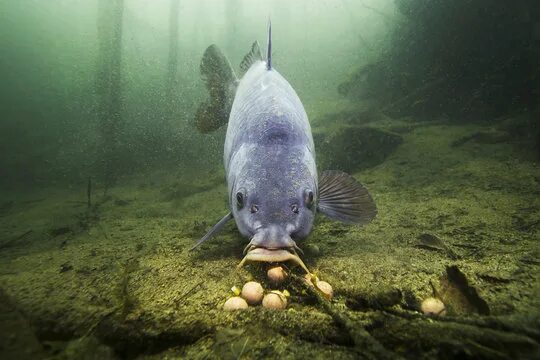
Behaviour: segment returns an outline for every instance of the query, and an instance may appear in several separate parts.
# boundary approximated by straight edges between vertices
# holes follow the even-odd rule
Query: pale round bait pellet
[[[245,299],[249,305],[254,305],[260,303],[263,298],[264,292],[263,288],[259,282],[250,281],[245,284],[242,289],[241,293],[241,297]]]
[[[285,296],[272,292],[265,295],[262,302],[262,306],[269,309],[274,309],[278,310],[281,309],[285,309],[287,305],[287,300]]]
[[[287,278],[287,274],[283,268],[284,267],[278,266],[274,266],[276,267],[272,267],[267,271],[267,275],[270,281],[276,284],[278,284],[282,282]]]
[[[224,310],[229,311],[244,309],[248,308],[248,303],[242,298],[238,296],[237,296],[229,298],[224,304],[223,307]]]
[[[423,301],[421,305],[421,310],[425,315],[430,316],[436,317],[441,316],[445,316],[446,314],[446,308],[444,304],[441,300],[438,299],[433,297],[429,297],[424,300]]]

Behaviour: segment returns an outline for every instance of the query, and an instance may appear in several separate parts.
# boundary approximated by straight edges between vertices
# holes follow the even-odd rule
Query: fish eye
[[[258,205],[254,204],[253,203],[250,209],[251,213],[255,213],[259,211],[257,210],[259,210]]]
[[[238,209],[242,209],[244,206],[244,196],[242,192],[240,191],[236,193],[236,197],[237,207]]]
[[[309,190],[306,190],[304,194],[304,200],[306,207],[311,208],[313,204],[314,200],[314,196],[313,191]]]
[[[299,212],[299,208],[297,204],[293,204],[292,206],[291,204],[291,210],[294,212],[292,213],[298,214]]]

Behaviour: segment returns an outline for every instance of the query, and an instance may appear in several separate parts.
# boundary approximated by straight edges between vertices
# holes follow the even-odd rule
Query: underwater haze
[[[324,359],[467,359],[540,358],[540,129],[540,3],[536,0],[265,0],[0,0],[0,358],[5,359]],[[302,199],[315,220],[308,237],[294,237],[298,248],[287,248],[289,261],[241,261],[253,249],[232,220],[196,249],[191,249],[228,211],[241,210],[246,199],[228,191],[223,160],[228,118],[237,83],[222,86],[231,67],[240,85],[252,62],[266,61],[269,22],[272,29],[272,71],[280,73],[296,93],[309,117],[321,187]],[[338,222],[345,219],[328,210],[336,201],[346,209],[375,216],[361,225]],[[345,188],[329,201],[326,174],[351,174]],[[262,167],[277,184],[263,195],[278,197],[286,176]],[[353,193],[363,201],[339,202]],[[200,122],[212,118],[218,114],[223,123]],[[263,290],[250,296],[248,286]],[[259,42],[262,58],[251,46]],[[209,53],[217,63],[205,63]]]
[[[181,1],[176,5],[166,1],[126,1],[118,5],[112,2],[66,0],[49,2],[35,1],[3,1],[1,14],[2,40],[2,133],[14,140],[14,144],[3,143],[13,153],[2,157],[2,183],[13,188],[25,184],[80,181],[91,175],[100,160],[96,158],[103,131],[100,121],[101,92],[100,75],[115,50],[110,48],[115,26],[119,26],[118,56],[121,65],[111,73],[119,73],[116,105],[120,114],[117,140],[120,173],[125,174],[134,170],[145,171],[166,163],[178,169],[197,157],[196,163],[209,170],[219,164],[222,153],[223,133],[200,137],[191,125],[195,110],[204,95],[204,87],[199,75],[199,64],[205,48],[212,43],[218,44],[233,64],[239,64],[255,39],[265,44],[267,22],[272,16],[276,41],[275,64],[287,77],[307,104],[316,104],[337,98],[337,87],[357,65],[357,61],[365,61],[374,50],[358,52],[363,37],[369,36],[374,46],[385,38],[385,18],[373,16],[352,2],[325,2],[315,5],[309,1]],[[175,43],[171,45],[170,14],[173,6],[177,6]],[[171,71],[171,50],[175,53]],[[354,24],[362,24],[361,29],[356,29]],[[120,23],[114,25],[115,15]],[[37,141],[40,146],[29,146]],[[391,1],[385,7],[392,9]]]

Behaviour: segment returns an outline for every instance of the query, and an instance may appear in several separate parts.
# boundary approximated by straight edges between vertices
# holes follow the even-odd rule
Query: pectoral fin
[[[219,222],[214,225],[210,231],[199,240],[197,242],[194,246],[190,248],[190,251],[194,249],[212,237],[216,234],[223,228],[227,221],[228,221],[233,218],[232,212],[231,214],[230,212],[222,218]]]
[[[319,191],[318,210],[330,218],[336,220],[347,223],[362,225],[369,223],[376,215],[377,211],[375,203],[366,188],[358,182],[350,175],[341,171],[331,170],[322,172],[319,181]]]

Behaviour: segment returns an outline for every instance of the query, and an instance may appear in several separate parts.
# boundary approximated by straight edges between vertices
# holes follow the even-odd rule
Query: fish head
[[[257,183],[247,181],[237,187],[232,195],[231,204],[233,214],[240,232],[244,235],[251,238],[251,245],[273,249],[290,247],[294,245],[294,240],[306,237],[311,231],[315,215],[315,195],[313,182],[299,180],[287,186],[287,181],[277,181],[272,183],[266,179]]]
[[[306,237],[311,231],[315,215],[315,191],[316,183],[311,176],[299,176],[303,172],[295,171],[277,171],[270,174],[258,176],[255,182],[248,175],[241,177],[244,181],[236,187],[232,195],[232,210],[238,227],[241,233],[251,239],[245,250],[246,256],[241,264],[247,261],[280,262],[291,260],[305,268],[296,252],[299,248],[294,240]]]

